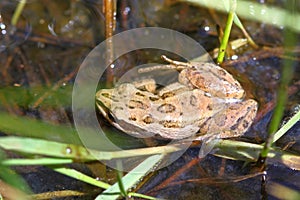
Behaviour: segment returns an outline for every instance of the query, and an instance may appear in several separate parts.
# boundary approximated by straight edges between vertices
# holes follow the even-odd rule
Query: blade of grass
[[[97,180],[96,179],[86,175],[76,170],[63,167],[53,167],[52,169],[55,171],[73,178],[90,184],[96,186],[100,188],[106,189],[110,187],[110,185],[104,182]]]
[[[87,150],[85,147],[77,145],[62,143],[31,138],[10,136],[5,137],[0,137],[0,147],[9,150],[30,154],[37,155],[37,154],[46,156],[76,159],[76,161],[106,160],[109,160],[117,158],[124,158],[136,156],[141,156],[159,154],[164,154],[181,150],[180,145],[155,147],[127,150],[116,151],[112,152],[91,150]]]
[[[24,165],[54,165],[65,164],[69,164],[75,162],[71,159],[57,158],[38,158],[34,159],[7,159],[2,161],[1,164],[7,166]]]
[[[237,15],[243,18],[273,25],[279,28],[286,27],[299,33],[300,31],[300,26],[296,26],[298,24],[293,22],[300,22],[300,14],[295,12],[295,15],[291,15],[289,11],[284,11],[286,10],[273,6],[266,6],[265,4],[261,4],[251,1],[238,0],[239,5],[236,10]],[[220,0],[182,0],[182,1],[191,3],[225,12],[227,12],[226,8],[220,4]],[[285,16],[289,16],[290,21],[284,21]]]
[[[76,170],[63,167],[51,167],[53,170],[57,172],[73,178],[81,181],[95,186],[104,189],[108,189],[108,190],[112,187],[111,185],[101,181],[97,180],[96,179],[86,175]],[[136,193],[129,193],[131,196],[140,197],[147,199],[156,199],[154,198],[149,196]],[[154,159],[150,159],[150,161],[157,162],[157,159],[153,158]],[[125,183],[123,179],[123,183],[126,184],[127,184],[127,180]],[[116,193],[120,194],[120,190]],[[140,172],[140,169],[138,169],[138,172]],[[118,185],[118,183],[117,183],[113,185]],[[127,175],[126,176],[122,178],[124,179]],[[132,176],[129,177],[129,178],[130,179]],[[150,164],[148,163],[147,163],[145,164]],[[131,180],[129,181],[134,181],[132,180]]]
[[[162,155],[154,155],[150,157],[149,157],[132,170],[122,178],[122,181],[124,185],[124,189],[127,190],[131,188],[136,184],[154,168],[157,163],[159,163],[164,156]],[[104,191],[101,195],[97,196],[96,200],[105,199],[116,199],[120,196],[121,192],[118,183],[116,183]],[[131,195],[134,196],[134,194]]]
[[[76,148],[70,148],[71,146],[67,144],[53,142],[36,139],[16,137],[0,137],[0,147],[10,150],[18,151],[18,152],[36,155],[38,154],[58,158],[49,158],[44,160],[41,158],[37,160],[33,159],[29,159],[24,161],[15,159],[11,159],[11,161],[6,161],[6,164],[16,165],[21,164],[19,165],[34,164],[44,164],[46,165],[55,164],[55,162],[59,162],[59,158],[62,158],[61,162],[71,162],[71,160],[78,162],[82,162],[94,160],[110,160],[118,158],[123,158],[159,154],[165,154],[181,150],[180,146],[172,145],[157,147],[127,150],[112,152],[108,152],[91,150],[87,150],[81,146],[76,146]],[[262,148],[262,145],[248,143],[228,140],[224,141],[220,140],[220,142],[216,144],[215,148],[218,155],[224,157],[237,160],[254,161],[258,156]],[[291,160],[291,156],[289,155],[286,157],[282,157],[281,163],[290,163],[291,168],[300,168],[296,163]],[[295,118],[299,116],[299,112],[297,115],[287,122],[287,126],[292,127],[297,121]],[[284,152],[276,151],[274,153],[278,157],[288,155]],[[67,154],[63,152],[69,149],[73,153]],[[51,163],[51,159],[53,159],[53,163]],[[41,162],[45,160],[45,164]],[[283,130],[279,130],[280,133]],[[298,160],[296,157],[294,160]],[[76,151],[72,150],[76,149]]]
[[[276,142],[279,138],[280,138],[292,127],[300,120],[300,111],[298,111],[293,117],[278,130],[274,135],[274,137],[272,143]]]
[[[95,159],[84,147],[76,145],[71,144],[67,144],[50,141],[49,141],[38,139],[27,138],[10,136],[8,137],[0,137],[0,147],[1,147],[7,150],[11,150],[20,152],[25,153],[34,154],[34,155],[38,154],[42,155],[55,157],[70,158],[78,160],[95,160]]]
[[[0,163],[0,174],[1,180],[2,180],[8,184],[28,194],[32,193],[31,192],[30,188],[28,187],[26,182],[23,180],[21,176],[20,176],[12,170],[6,166],[2,165],[1,161]],[[5,156],[4,152],[0,149],[0,161],[5,160]]]
[[[228,140],[221,140],[216,144],[215,149],[216,150],[212,153],[215,155],[223,158],[236,160],[240,160],[248,162],[253,162],[257,161],[257,159],[260,153],[263,148],[263,145],[253,144],[245,142]],[[284,164],[292,169],[296,170],[300,170],[300,156],[280,150],[272,147],[268,153],[268,163],[272,163],[277,164],[279,163]]]
[[[242,23],[236,13],[234,13],[234,18],[233,20],[235,25],[240,28],[243,33],[245,36],[248,42],[253,48],[257,49],[258,47],[254,41],[251,37],[250,34],[249,35],[246,29],[245,29]],[[229,1],[230,0],[223,0],[223,2],[227,11],[229,11],[229,6],[230,8]]]
[[[282,75],[281,78],[278,91],[277,97],[277,101],[271,121],[269,127],[268,133],[268,137],[264,147],[260,155],[261,159],[264,160],[267,156],[269,150],[272,144],[275,132],[278,130],[281,121],[284,113],[285,106],[288,96],[288,92],[286,88],[288,88],[288,85],[292,78],[294,69],[295,61],[291,59],[285,59],[283,63]],[[285,45],[286,47],[292,46],[297,43],[297,35],[289,29],[285,29],[284,33]],[[286,3],[287,8],[290,12],[295,14],[295,8],[296,2],[293,0],[288,0]],[[289,53],[290,52],[285,52],[285,57],[289,58],[294,56]],[[291,15],[287,15],[286,17],[285,15],[285,21],[287,21],[291,20],[289,16]]]
[[[80,140],[75,130],[69,126],[58,125],[54,125],[39,121],[39,120],[32,119],[25,117],[20,117],[13,115],[7,114],[9,113],[0,112],[0,122],[4,122],[0,124],[0,131],[4,132],[7,134],[14,133],[12,134],[23,136],[35,138],[41,138],[55,141],[72,143],[77,144],[81,144]]]
[[[234,16],[235,14],[236,4],[236,0],[232,0],[231,7],[228,16],[226,26],[224,31],[224,35],[221,42],[217,59],[217,63],[219,64],[223,62],[225,54],[225,50],[226,50],[230,34],[233,21]]]
[[[16,26],[18,20],[23,10],[26,3],[26,0],[21,0],[18,4],[16,9],[14,13],[12,18],[11,23],[13,26]]]
[[[234,22],[241,30],[245,36],[248,42],[253,48],[258,49],[259,47],[254,41],[251,37],[250,35],[245,28],[241,22],[235,12],[234,17]]]
[[[121,197],[125,197],[127,196],[127,192],[124,186],[124,184],[122,180],[123,175],[122,171],[123,172],[122,162],[119,160],[117,160],[117,181],[121,195],[123,196]]]

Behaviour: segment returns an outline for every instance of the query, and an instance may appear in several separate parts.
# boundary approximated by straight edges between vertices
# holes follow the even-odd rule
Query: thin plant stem
[[[222,63],[224,59],[225,54],[225,50],[226,50],[230,34],[232,25],[233,24],[233,20],[235,15],[236,5],[236,0],[232,0],[231,5],[230,11],[229,12],[227,21],[224,33],[219,50],[217,61],[218,64]]]
[[[239,19],[236,13],[235,12],[234,18],[234,22],[241,30],[245,36],[248,42],[254,49],[258,49],[259,47],[254,41],[251,37],[250,35],[245,28]]]
[[[23,10],[27,0],[21,0],[18,4],[16,9],[14,13],[12,18],[11,23],[13,26],[16,26],[18,20]]]
[[[107,53],[106,58],[108,63],[112,64],[113,62],[113,53],[114,55],[113,43],[111,38],[113,35],[116,25],[116,7],[117,1],[115,0],[104,0],[103,6],[103,10],[105,15],[105,34],[107,46],[108,50],[106,51]],[[110,67],[107,68],[107,77],[106,75],[107,81],[106,79],[107,86],[111,86],[113,82],[113,70],[110,64]]]

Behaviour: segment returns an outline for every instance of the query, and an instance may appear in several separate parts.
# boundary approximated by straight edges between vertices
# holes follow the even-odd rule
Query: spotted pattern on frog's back
[[[103,115],[115,126],[121,130],[133,136],[140,137],[147,137],[156,136],[167,139],[180,139],[190,137],[197,137],[198,140],[216,137],[224,138],[241,136],[251,126],[257,111],[257,101],[250,99],[244,100],[244,91],[239,82],[232,77],[227,71],[211,63],[183,63],[166,59],[170,64],[167,68],[178,69],[180,72],[177,82],[169,84],[157,91],[155,80],[151,79],[147,79],[130,83],[123,83],[111,89],[103,89],[98,91],[96,95],[97,106]],[[160,69],[156,65],[155,69]]]

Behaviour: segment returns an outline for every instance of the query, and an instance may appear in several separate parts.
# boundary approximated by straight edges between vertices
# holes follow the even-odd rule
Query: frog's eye
[[[101,97],[102,96],[106,98],[111,98],[111,97],[110,93],[108,93],[104,92],[106,93],[101,93]]]

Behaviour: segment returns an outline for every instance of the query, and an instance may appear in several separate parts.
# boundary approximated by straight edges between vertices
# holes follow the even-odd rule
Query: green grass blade
[[[24,153],[29,153],[35,155],[39,154],[45,156],[58,157],[56,158],[23,159],[17,159],[3,160],[2,162],[6,165],[31,165],[36,164],[49,165],[57,163],[70,163],[75,160],[78,162],[80,161],[97,160],[109,160],[117,158],[123,158],[142,155],[141,156],[157,154],[162,154],[182,150],[175,145],[138,149],[118,151],[119,152],[102,152],[91,150],[92,155],[83,147],[79,146],[73,147],[68,144],[66,144],[36,139],[15,137],[2,137],[0,140],[0,147],[4,148],[8,150],[12,150]],[[262,145],[254,144],[243,142],[227,140],[220,140],[220,142],[216,144],[215,149],[217,149],[216,153],[217,155],[231,159],[250,161],[255,161],[262,148]],[[293,168],[295,164],[297,169],[299,166],[291,160],[291,155],[281,158],[283,163],[290,163]],[[290,127],[298,121],[299,117],[299,112],[285,125]],[[279,157],[287,154],[284,152],[274,152]],[[64,153],[66,149],[70,148],[71,147],[72,151],[70,154]],[[281,130],[279,130],[278,138],[281,134],[282,136]],[[76,152],[72,150],[76,148]],[[293,159],[298,161],[298,158]]]
[[[280,125],[284,112],[286,103],[288,99],[288,92],[286,88],[288,88],[289,83],[291,80],[293,76],[294,71],[294,67],[296,64],[294,60],[290,59],[284,59],[283,62],[281,78],[277,94],[277,98],[276,107],[275,107],[269,127],[268,133],[268,137],[264,147],[260,155],[262,158],[266,158],[269,150],[272,144],[275,132],[277,131]],[[284,32],[285,46],[288,47],[292,46],[295,44],[297,44],[297,40],[298,36],[292,31],[288,29],[285,29]],[[288,11],[290,11],[292,15],[296,12],[294,5],[295,5],[295,1],[293,0],[289,0],[285,3]],[[286,58],[295,56],[291,53],[285,51],[284,55]],[[289,21],[291,20],[289,15],[285,15],[285,21]]]
[[[26,138],[22,137],[9,136],[7,137],[0,137],[0,147],[1,147],[7,150],[17,151],[19,152],[32,154],[36,155],[37,154],[54,157],[70,158],[78,160],[93,160],[95,159],[84,147],[71,144],[67,144],[50,141],[43,140],[39,139]]]
[[[5,160],[5,156],[4,152],[0,149],[0,179],[10,185],[28,194],[32,192],[31,191],[27,185],[27,183],[23,180],[21,176],[20,176],[15,172],[8,167],[2,164],[1,162],[4,160]]]
[[[242,23],[236,13],[234,13],[234,16],[233,21],[236,26],[239,27],[247,39],[248,43],[254,48],[258,48],[258,46],[251,37],[250,34],[249,35],[247,31],[244,27]],[[229,6],[230,8],[229,0],[223,0],[223,2],[227,11],[228,13],[229,11]]]
[[[215,145],[215,149],[213,153],[215,155],[223,158],[236,160],[240,160],[248,162],[256,162],[262,149],[263,149],[263,144],[254,144],[246,142],[239,141],[225,140],[221,140]],[[277,164],[279,163],[284,164],[292,169],[300,170],[300,156],[280,150],[281,149],[271,148],[269,152],[268,153],[268,162]]]
[[[279,138],[280,138],[292,127],[300,120],[300,111],[298,111],[292,118],[277,131],[274,135],[273,141],[272,143],[276,142]]]
[[[123,183],[125,188],[123,189],[127,190],[134,186],[136,184],[153,169],[155,165],[159,162],[160,162],[163,157],[163,155],[156,155],[149,157],[141,163],[135,168],[123,177],[122,180]],[[121,192],[118,183],[116,183],[106,190],[100,195],[95,199],[97,200],[110,199],[116,199],[120,196]]]
[[[76,179],[90,184],[101,188],[106,189],[110,187],[110,185],[104,182],[97,180],[96,179],[86,175],[76,170],[72,169],[70,169],[62,167],[57,167],[59,168],[51,168],[55,171],[68,176]]]
[[[24,153],[36,155],[42,155],[46,156],[55,157],[75,159],[78,161],[104,160],[109,160],[117,158],[124,158],[140,156],[150,155],[175,152],[181,150],[180,145],[155,147],[136,149],[116,151],[112,152],[89,150],[82,146],[76,145],[71,144],[61,143],[39,139],[32,138],[11,136],[5,137],[0,137],[0,147],[5,148],[3,149]]]
[[[65,142],[76,144],[81,144],[80,140],[75,130],[69,126],[59,125],[53,125],[33,119],[28,118],[23,116],[21,117],[2,112],[0,112],[0,121],[4,123],[0,123],[0,131],[4,132],[7,134],[13,133],[15,135],[36,138],[41,138],[54,141]]]
[[[112,186],[111,185],[101,181],[97,180],[94,178],[86,175],[76,170],[62,167],[53,167],[52,169],[57,172],[73,178],[80,181],[90,184],[103,189],[108,189]],[[135,193],[129,193],[129,195],[146,199],[156,199],[154,198],[146,195]]]
[[[7,166],[24,165],[56,165],[69,164],[74,162],[73,159],[55,158],[37,158],[35,159],[7,159],[2,161],[1,164]]]
[[[229,12],[227,21],[223,36],[219,50],[218,56],[217,58],[217,62],[218,64],[222,63],[224,59],[225,53],[229,39],[231,31],[233,20],[235,14],[236,4],[236,0],[232,0],[232,2],[231,7]]]
[[[16,26],[18,20],[25,6],[26,2],[26,0],[21,0],[18,4],[16,9],[14,13],[12,18],[11,23],[13,26]]]
[[[243,18],[260,22],[273,25],[279,28],[287,27],[297,32],[300,32],[300,26],[296,26],[298,24],[293,22],[300,22],[300,14],[296,12],[293,16],[289,11],[273,6],[267,6],[264,4],[260,4],[253,1],[249,1],[239,0],[238,3],[239,5],[236,10],[237,15]],[[188,2],[205,7],[206,7],[218,10],[223,12],[227,12],[226,7],[221,5],[219,0],[183,0],[181,1]],[[285,16],[287,16],[291,19],[289,21],[285,21]]]
[[[127,192],[124,186],[123,179],[122,181],[123,173],[123,169],[122,162],[119,160],[117,160],[117,182],[122,196],[125,197],[127,196]]]

